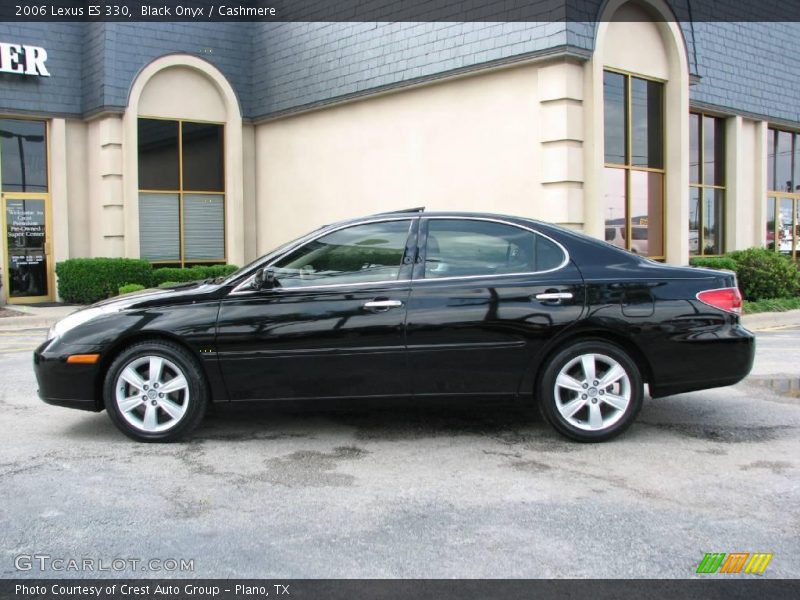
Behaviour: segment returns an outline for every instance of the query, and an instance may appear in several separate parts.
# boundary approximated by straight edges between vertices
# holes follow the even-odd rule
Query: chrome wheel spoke
[[[142,424],[145,430],[152,431],[156,429],[158,424],[157,421],[157,408],[151,404],[147,404],[145,410],[144,418],[143,419]]]
[[[579,397],[563,405],[559,408],[560,412],[565,416],[569,418],[574,416],[579,410],[585,406],[586,400]]]
[[[127,413],[142,403],[142,398],[139,396],[132,396],[117,402],[121,412]]]
[[[629,401],[627,398],[617,395],[608,393],[601,397],[603,401],[618,410],[624,410],[627,408]]]
[[[582,383],[577,380],[573,377],[569,375],[562,371],[558,376],[556,381],[556,385],[562,388],[579,392],[583,392]]]
[[[182,416],[184,411],[184,407],[166,398],[163,398],[159,400],[158,404],[163,410],[169,414],[172,419],[178,419]]]
[[[581,362],[585,378],[587,383],[591,384],[595,380],[596,374],[595,355],[589,354],[581,356]]]
[[[145,383],[144,379],[132,368],[129,366],[123,370],[120,376],[120,379],[134,387],[138,390],[143,390]]]
[[[594,430],[601,429],[604,424],[602,415],[599,404],[593,404],[595,403],[589,405],[589,419],[588,423],[590,428]]]
[[[186,380],[182,375],[179,375],[174,378],[163,384],[159,391],[165,394],[174,392],[179,391],[186,388],[188,384]]]
[[[607,373],[603,376],[598,385],[599,388],[606,388],[620,380],[620,379],[626,375],[625,371],[619,364],[615,364],[609,369]]]
[[[159,383],[161,381],[164,359],[160,357],[156,356],[151,356],[149,362],[149,378],[151,385],[155,383]]]

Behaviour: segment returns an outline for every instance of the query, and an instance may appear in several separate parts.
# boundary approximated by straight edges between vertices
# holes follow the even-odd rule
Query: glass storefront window
[[[798,214],[800,214],[800,134],[771,128],[768,134],[768,183],[766,237],[766,244],[768,248],[797,260],[798,256]]]
[[[0,159],[2,188],[2,192],[16,192],[31,193],[48,191],[48,166],[46,144],[46,123],[42,121],[15,119],[0,119]]]
[[[690,255],[717,255],[724,253],[724,240],[723,236],[725,191],[725,119],[698,113],[690,113],[690,203],[689,226],[689,247]]]
[[[627,134],[626,130],[627,122],[626,113],[627,79],[623,74],[605,71],[604,76],[604,101],[605,109],[604,113],[605,149],[605,163],[623,164],[627,163],[627,155],[626,144]]]
[[[139,181],[140,255],[148,260],[161,263],[197,263],[220,262],[225,260],[224,127],[220,124],[143,118],[139,122]]]
[[[138,152],[139,174],[139,188],[143,190],[176,190],[180,188],[179,177],[179,165],[178,122],[158,119],[138,119]]]
[[[605,239],[610,243],[633,252],[654,258],[663,258],[665,253],[664,233],[664,99],[662,83],[621,73],[604,71],[605,149],[604,197]]]

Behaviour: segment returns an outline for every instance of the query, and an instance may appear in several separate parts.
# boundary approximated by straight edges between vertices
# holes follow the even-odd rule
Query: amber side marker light
[[[80,354],[78,355],[72,355],[68,357],[66,362],[72,364],[94,364],[99,360],[100,354]]]

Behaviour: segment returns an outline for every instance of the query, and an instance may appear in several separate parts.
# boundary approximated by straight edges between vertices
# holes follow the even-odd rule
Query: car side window
[[[543,271],[556,268],[562,263],[565,257],[561,248],[549,239],[530,231],[510,225],[490,221],[449,219],[430,219],[428,222],[424,277],[428,279],[448,277],[512,274]]]
[[[357,225],[338,230],[314,240],[295,250],[272,265],[277,281],[281,287],[286,288],[305,286],[390,281],[398,279],[412,221],[408,219]]]

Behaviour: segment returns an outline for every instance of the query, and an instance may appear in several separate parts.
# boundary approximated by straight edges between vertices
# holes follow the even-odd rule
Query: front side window
[[[312,241],[279,260],[272,267],[279,285],[284,288],[312,286],[397,281],[400,274],[411,224],[410,219],[358,225],[338,230]]]
[[[766,237],[768,248],[797,260],[800,249],[798,241],[800,234],[800,134],[770,128],[768,135],[768,181]]]
[[[448,219],[430,219],[428,223],[425,259],[425,278],[432,279],[446,277],[455,277],[527,273],[550,270],[561,265],[565,257],[563,251],[549,239],[518,227],[489,221]]]
[[[604,200],[606,239],[611,243],[627,250],[654,258],[664,258],[664,96],[662,83],[622,73],[604,71],[604,138],[605,158],[604,181]]]
[[[177,263],[183,265],[225,261],[225,238],[224,233],[225,215],[223,125],[208,123],[143,118],[138,121],[139,208],[140,226],[140,256],[157,263]]]
[[[719,255],[724,251],[723,238],[724,207],[725,197],[725,146],[724,119],[696,113],[690,113],[690,203],[689,226],[689,247],[691,255]]]

